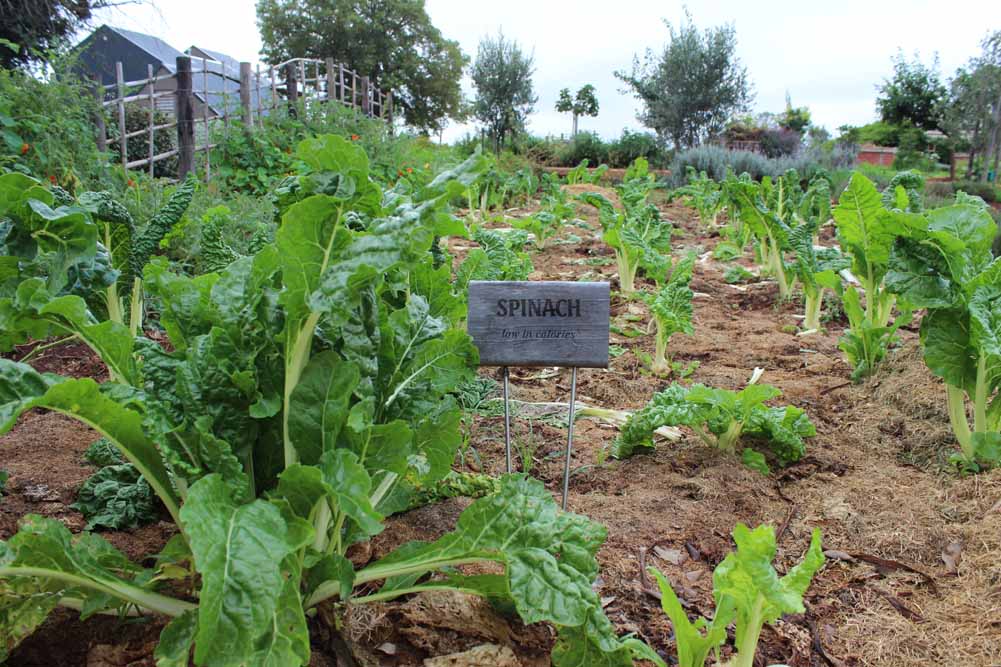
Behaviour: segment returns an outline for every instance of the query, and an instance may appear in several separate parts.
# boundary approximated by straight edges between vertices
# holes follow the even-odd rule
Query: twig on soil
[[[659,601],[663,598],[659,590],[653,588],[650,584],[646,571],[646,560],[647,548],[641,546],[639,549],[639,554],[638,558],[639,562],[640,585],[643,592],[653,597]]]
[[[792,505],[789,510],[784,520],[776,532],[776,544],[778,544],[787,530],[791,521],[795,514],[797,509],[795,505]]]
[[[884,590],[875,586],[870,586],[872,590],[883,598],[903,617],[914,622],[923,622],[923,618],[920,614],[909,608],[895,596]]]
[[[812,639],[812,650],[830,667],[844,667],[844,662],[830,656],[823,647],[822,639],[816,623],[813,619],[808,617],[807,621],[810,631]]]
[[[850,386],[854,384],[853,382],[849,381],[850,382],[845,382],[825,389],[820,392],[819,395],[826,395],[832,392],[842,388]]]
[[[850,553],[853,558],[863,561],[875,566],[879,569],[903,570],[920,576],[929,586],[934,594],[938,595],[938,589],[933,577],[913,567],[897,561],[886,559],[863,553]]]

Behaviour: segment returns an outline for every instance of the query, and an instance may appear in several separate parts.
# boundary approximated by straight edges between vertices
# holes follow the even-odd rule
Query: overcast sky
[[[836,2],[718,0],[711,3],[688,2],[694,23],[700,27],[730,23],[736,26],[739,56],[746,66],[755,90],[754,111],[781,111],[787,91],[795,106],[809,106],[815,123],[833,131],[842,124],[862,124],[875,119],[875,88],[891,71],[891,57],[901,48],[909,57],[917,51],[926,63],[938,54],[941,71],[948,77],[978,51],[978,43],[988,31],[1001,29],[1001,4],[993,0],[953,0],[947,3],[918,0],[844,0]],[[572,3],[552,0],[503,0],[499,2],[473,2],[466,0],[427,0],[428,15],[447,38],[458,40],[464,52],[474,58],[479,40],[500,30],[536,56],[534,84],[539,100],[529,122],[530,131],[539,135],[569,133],[571,119],[552,110],[559,90],[568,86],[572,91],[589,82],[596,86],[601,109],[599,117],[581,119],[580,129],[595,131],[607,138],[617,136],[623,128],[638,129],[636,99],[620,92],[621,85],[612,72],[631,68],[632,58],[649,48],[662,49],[668,33],[662,18],[677,23],[684,17],[682,1],[578,0]],[[147,5],[106,10],[99,21],[151,34],[182,50],[193,44],[226,53],[240,60],[258,61],[260,46],[253,0],[147,0]],[[450,127],[445,134],[446,141],[460,136],[472,127]]]

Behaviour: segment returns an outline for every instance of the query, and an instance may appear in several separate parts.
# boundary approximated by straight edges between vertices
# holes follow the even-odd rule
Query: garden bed
[[[788,617],[763,631],[759,664],[925,667],[932,665],[1001,665],[1001,470],[959,479],[946,463],[954,448],[940,382],[928,373],[916,344],[916,325],[903,332],[903,345],[866,384],[853,385],[837,341],[846,323],[835,318],[820,335],[796,336],[798,303],[780,303],[774,282],[726,285],[722,265],[707,254],[716,242],[687,207],[662,206],[663,215],[677,224],[674,249],[695,248],[700,255],[693,281],[696,335],[671,338],[671,357],[684,365],[699,362],[690,380],[730,389],[742,387],[756,366],[765,369],[764,381],[781,388],[785,402],[805,409],[818,428],[804,460],[765,477],[706,447],[688,432],[680,442],[661,442],[655,454],[598,463],[618,431],[606,424],[582,419],[576,426],[569,508],[608,526],[608,539],[601,551],[600,593],[606,612],[620,632],[634,632],[664,655],[673,655],[672,631],[641,565],[655,565],[669,577],[691,614],[712,614],[712,569],[733,548],[729,536],[736,523],[772,523],[779,529],[777,567],[783,572],[805,552],[812,528],[821,527],[829,561],[806,594],[807,614]],[[552,638],[547,628],[508,621],[482,603],[425,595],[347,614],[344,637],[376,665],[545,665]],[[81,456],[96,435],[66,417],[36,411],[25,417],[0,443],[10,480],[0,506],[0,539],[10,538],[21,515],[33,512],[60,519],[75,532],[83,529],[83,517],[70,508],[77,487],[92,472]],[[94,617],[80,622],[73,613],[58,612],[14,653],[9,665],[150,665],[161,622]],[[646,335],[647,309],[641,302],[612,296],[615,355],[608,370],[584,369],[579,373],[578,401],[605,408],[637,409],[670,381],[647,374],[634,350],[652,352],[653,335]],[[596,216],[581,209],[589,227],[568,226],[533,258],[537,280],[613,279],[612,250],[595,238]],[[559,495],[566,431],[557,421],[515,419],[516,465],[531,460],[530,472]],[[453,499],[396,516],[393,526],[354,559],[373,559],[408,540],[435,538],[450,528],[469,500]],[[504,467],[503,416],[487,409],[473,416],[465,467],[500,475]],[[521,367],[511,372],[513,398],[525,401],[567,401],[570,371]],[[67,374],[100,376],[104,371],[84,347],[52,347],[32,360],[37,369]],[[157,551],[173,533],[166,520],[133,532],[103,534],[135,560]],[[321,615],[312,621],[313,665],[334,665],[337,645]],[[492,645],[490,657],[436,663],[433,658],[485,645]],[[472,242],[454,239],[452,249],[459,259]],[[482,376],[499,378],[495,369],[481,369]]]

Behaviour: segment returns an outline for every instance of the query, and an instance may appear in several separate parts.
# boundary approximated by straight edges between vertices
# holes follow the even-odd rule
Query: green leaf
[[[89,378],[58,381],[54,378],[40,375],[27,365],[0,359],[0,432],[7,432],[22,413],[37,406],[58,411],[75,418],[95,429],[110,440],[141,473],[163,502],[173,517],[177,518],[179,503],[172,484],[155,445],[146,436],[142,427],[142,416],[102,394],[98,384]]]
[[[780,578],[771,563],[776,551],[775,528],[769,525],[762,525],[752,531],[743,524],[737,524],[733,533],[736,549],[717,566],[713,574],[714,596],[720,604],[732,602],[736,611],[736,644],[742,660],[751,661],[755,648],[748,640],[756,639],[763,623],[773,623],[785,614],[804,613],[802,598],[814,575],[824,564],[820,531],[814,530],[809,548],[802,562],[790,569],[786,575]]]
[[[656,578],[661,594],[661,607],[671,621],[677,650],[678,667],[704,667],[705,661],[712,650],[718,648],[726,639],[726,626],[733,620],[726,614],[717,612],[711,624],[701,617],[694,624],[689,621],[688,616],[674,592],[670,582],[657,568],[648,568],[649,573]]]
[[[347,418],[352,395],[360,380],[360,375],[357,365],[343,360],[335,351],[326,351],[311,358],[299,382],[292,392],[289,405],[288,424],[289,433],[302,461],[307,464],[315,464],[323,454],[334,449],[341,430]]]
[[[190,659],[191,647],[195,639],[198,623],[198,611],[188,611],[172,620],[161,633],[154,655],[157,667],[188,667]]]
[[[82,513],[87,520],[86,530],[92,530],[99,526],[116,530],[132,530],[156,520],[155,497],[147,482],[142,478],[138,470],[130,464],[117,464],[103,467],[84,482],[77,494],[77,499],[70,507]]]
[[[283,593],[288,579],[297,580],[285,558],[305,545],[301,535],[290,529],[275,506],[262,500],[243,505],[236,504],[230,494],[230,489],[218,474],[212,474],[201,479],[192,486],[181,512],[181,519],[189,537],[196,569],[202,577],[196,640],[195,660],[198,665],[238,666],[257,663],[252,661],[262,642],[270,638],[276,618],[287,613],[305,623],[299,599],[289,600]],[[285,646],[285,664],[301,664],[290,646]]]

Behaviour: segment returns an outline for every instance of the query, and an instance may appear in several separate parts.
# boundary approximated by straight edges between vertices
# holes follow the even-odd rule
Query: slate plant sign
[[[604,282],[518,281],[470,281],[468,289],[468,332],[479,350],[481,366],[551,366],[607,368],[609,359],[610,295],[609,284]]]

